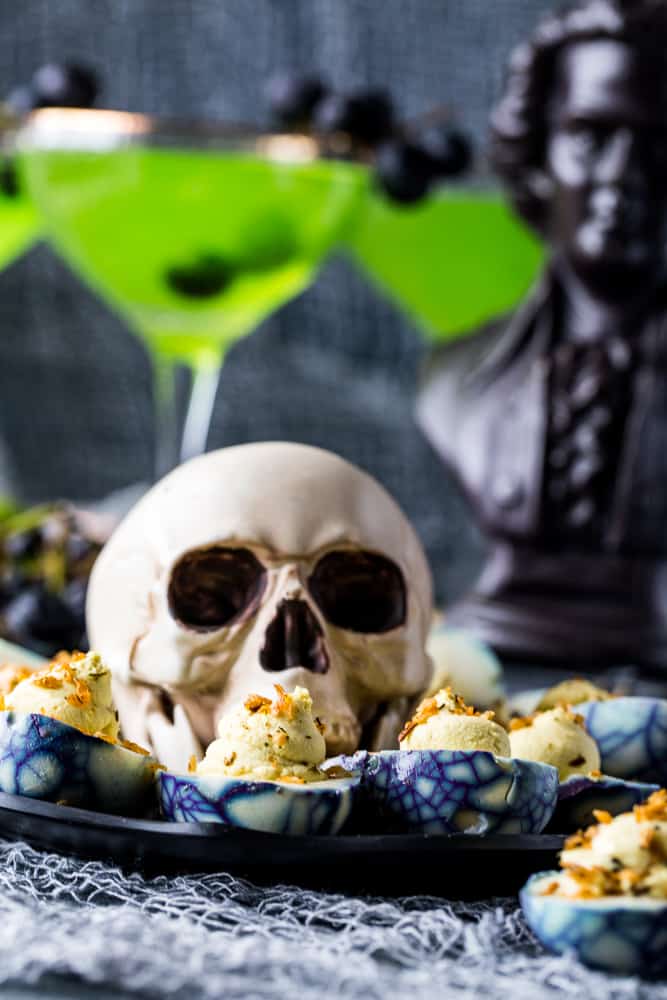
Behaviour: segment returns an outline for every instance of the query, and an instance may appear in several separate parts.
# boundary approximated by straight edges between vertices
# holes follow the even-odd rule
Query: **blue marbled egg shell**
[[[588,702],[577,705],[574,710],[584,716],[586,729],[599,745],[601,757],[601,770],[607,775],[663,784],[667,781],[667,700],[648,697],[622,697],[600,702]]]
[[[545,828],[555,808],[558,790],[558,771],[549,765],[516,759],[498,757],[484,751],[447,751],[396,750],[373,753],[362,751],[332,760],[348,770],[360,772],[367,811],[373,810],[382,824],[388,821],[392,828],[435,834],[466,832],[478,834],[497,833],[539,833]]]
[[[553,896],[538,895],[541,879],[556,877],[559,872],[543,872],[531,877],[520,893],[520,900],[527,924],[538,939],[548,950],[558,953],[572,952],[583,964],[611,972],[642,975],[647,977],[662,976],[667,972],[667,904],[644,899],[631,907],[625,906],[620,898],[604,900],[569,900]]]
[[[0,715],[0,788],[2,792],[119,814],[138,815],[153,807],[155,800],[155,763],[153,759],[81,732],[73,727],[46,716],[2,711]]]
[[[558,833],[569,833],[594,823],[593,810],[604,810],[615,816],[631,810],[633,806],[642,802],[653,792],[658,790],[659,785],[626,780],[607,776],[594,780],[584,775],[574,775],[560,783],[556,809],[549,825],[549,830]]]
[[[351,813],[354,796],[359,783],[359,778],[332,779],[303,785],[217,776],[180,775],[162,771],[157,779],[161,810],[165,818],[172,821],[204,823],[221,823],[243,828],[293,835],[334,834],[339,831]]]

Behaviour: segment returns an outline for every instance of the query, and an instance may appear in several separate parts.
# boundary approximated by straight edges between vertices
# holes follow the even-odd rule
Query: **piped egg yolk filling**
[[[542,889],[541,894],[584,900],[618,896],[644,897],[662,900],[667,899],[667,790],[661,789],[651,795],[646,802],[634,807],[632,811],[614,817],[601,809],[594,812],[597,824],[578,832],[567,840],[560,857],[562,872]]]
[[[509,756],[510,746],[507,734],[503,727],[496,722],[493,711],[478,712],[447,686],[421,702],[412,718],[407,722],[399,736],[399,746],[401,750],[416,750],[433,751],[444,750],[485,751],[500,756]]]
[[[37,714],[55,719],[84,733],[147,756],[148,751],[134,743],[120,739],[118,716],[111,693],[111,673],[98,653],[60,652],[43,670],[31,671],[21,666],[4,668],[1,677],[0,710],[11,711],[22,714]]]
[[[276,696],[273,700],[257,693],[250,695],[242,705],[234,707],[222,717],[218,725],[218,737],[208,748],[202,762],[190,761],[190,770],[200,775],[217,775],[302,784],[327,779],[328,775],[319,768],[327,756],[322,723],[314,716],[311,696],[305,688],[297,687],[290,694],[279,685],[275,685]]]

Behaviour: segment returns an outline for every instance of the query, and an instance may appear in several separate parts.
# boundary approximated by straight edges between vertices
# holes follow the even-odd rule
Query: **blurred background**
[[[504,65],[511,48],[551,4],[542,0],[285,0],[58,0],[24,0],[0,5],[0,89],[4,94],[48,61],[81,60],[99,69],[105,89],[97,105],[169,115],[265,123],[267,115],[262,89],[268,76],[284,68],[321,74],[344,92],[369,86],[389,88],[403,117],[416,115],[444,102],[454,107],[459,123],[483,145],[489,111],[498,94]],[[415,426],[412,415],[414,393],[426,346],[413,323],[388,302],[342,254],[329,259],[313,286],[229,351],[216,400],[209,448],[269,438],[302,441],[332,449],[371,472],[393,493],[415,524],[430,556],[439,601],[451,600],[474,577],[483,548],[456,488]],[[90,501],[151,475],[154,432],[148,357],[124,324],[45,245],[39,245],[0,274],[0,433],[2,486],[26,503],[63,496]]]

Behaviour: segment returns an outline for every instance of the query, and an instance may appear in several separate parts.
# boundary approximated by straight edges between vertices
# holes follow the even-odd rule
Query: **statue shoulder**
[[[488,354],[494,347],[511,320],[511,313],[494,320],[475,332],[439,346],[433,353],[426,366],[421,383],[420,395],[429,394],[433,391],[439,395],[443,387],[448,386],[451,390],[467,375],[480,366]]]
[[[483,362],[507,328],[511,316],[504,316],[494,320],[476,332],[440,347],[433,355],[425,371],[418,394],[416,410],[416,418],[427,438],[444,459],[453,465],[457,464],[456,457],[467,416],[477,411],[477,406],[470,408],[470,398],[476,399],[478,389],[469,377]]]

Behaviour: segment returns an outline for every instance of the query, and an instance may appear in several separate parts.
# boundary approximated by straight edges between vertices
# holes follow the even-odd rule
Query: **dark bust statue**
[[[516,313],[442,349],[428,372],[417,404],[420,422],[431,442],[456,474],[493,548],[474,592],[451,611],[450,619],[473,628],[502,652],[521,659],[582,666],[632,662],[667,671],[667,6],[660,0],[593,0],[546,20],[511,59],[505,92],[492,118],[492,160],[518,212],[537,230],[551,251],[539,285]]]

